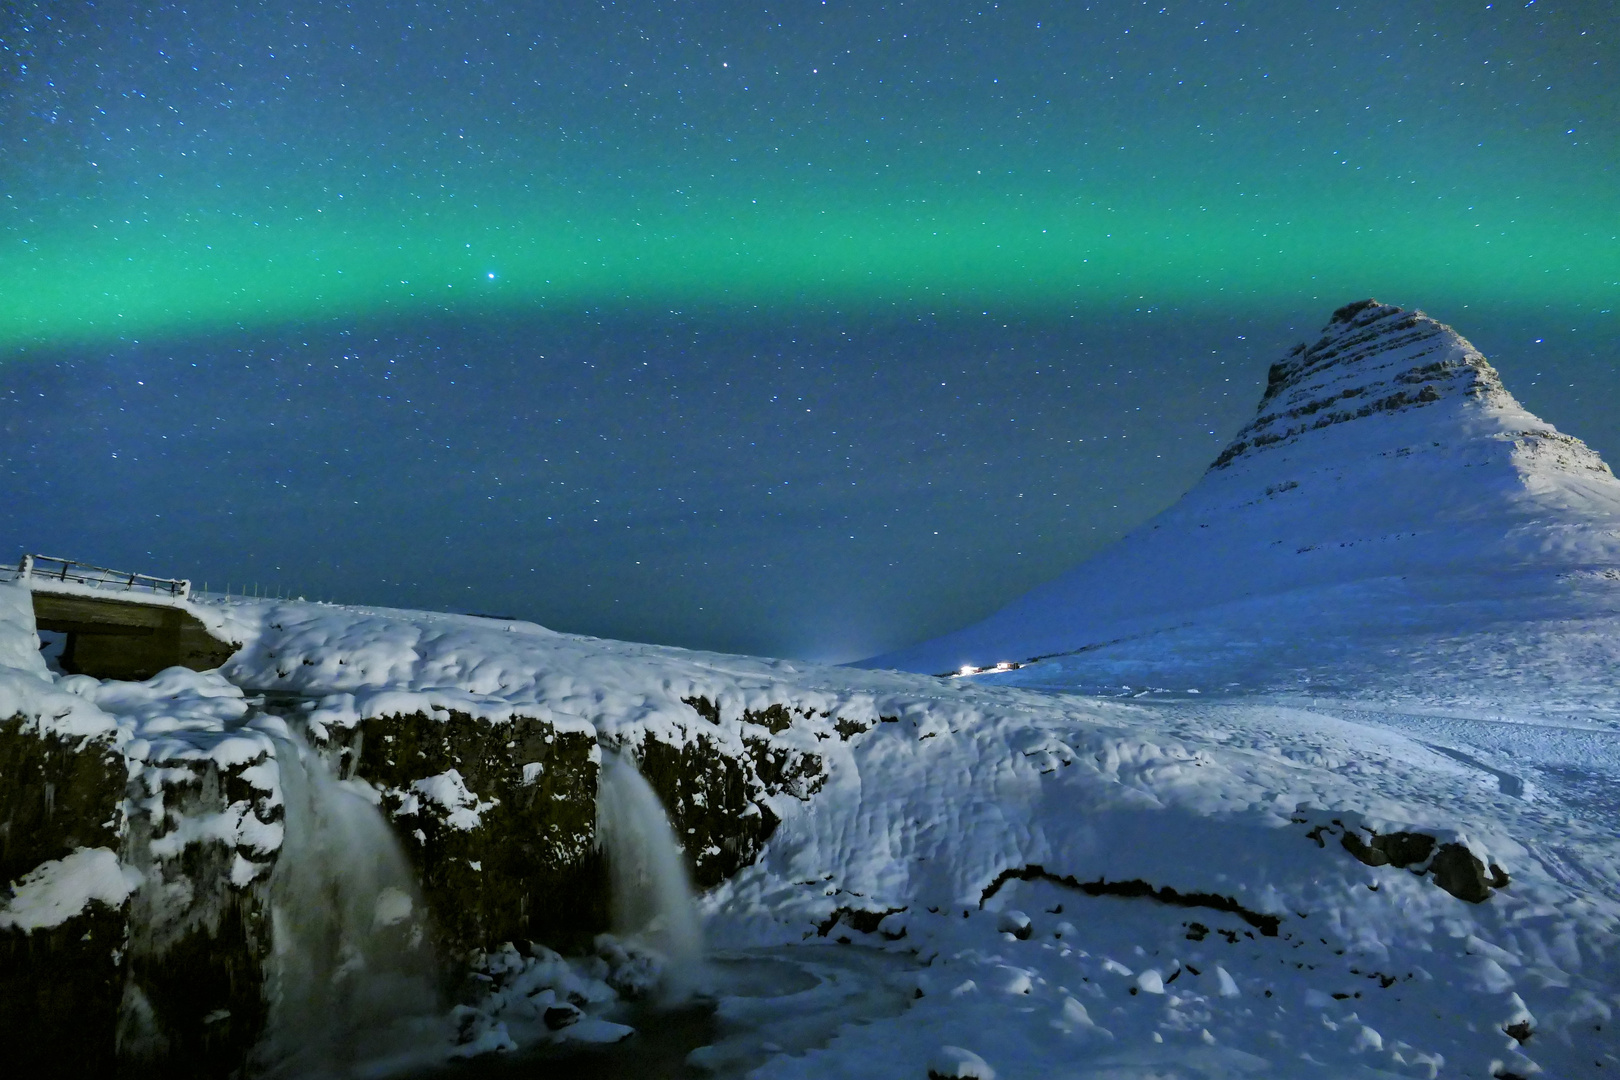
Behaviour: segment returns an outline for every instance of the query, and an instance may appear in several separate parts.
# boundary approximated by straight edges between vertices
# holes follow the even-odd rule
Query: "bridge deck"
[[[173,665],[205,671],[222,665],[235,650],[235,645],[215,637],[196,615],[189,601],[189,582],[114,571],[65,560],[26,556],[9,576],[30,588],[38,630],[68,635],[59,661],[64,670],[106,679],[141,680]]]

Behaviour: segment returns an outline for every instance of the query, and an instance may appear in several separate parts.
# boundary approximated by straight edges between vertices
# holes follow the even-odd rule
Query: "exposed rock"
[[[123,823],[123,790],[127,773],[124,757],[117,747],[114,731],[89,739],[41,731],[30,718],[20,715],[0,721],[0,883],[15,881],[46,860],[59,859],[80,847],[118,847]]]
[[[1031,920],[1024,912],[1013,909],[1009,909],[1000,913],[997,923],[997,930],[1004,933],[1009,933],[1019,940],[1028,940],[1033,933]]]
[[[867,934],[877,933],[886,917],[907,911],[906,907],[896,907],[879,910],[872,910],[838,907],[828,917],[816,926],[817,936],[826,937],[840,923],[860,933]],[[903,932],[893,935],[894,940],[904,936]]]
[[[792,717],[788,709],[780,704],[772,704],[765,709],[755,712],[744,712],[742,722],[765,727],[773,734],[778,734],[792,725]]]
[[[1493,894],[1483,865],[1463,844],[1449,843],[1440,846],[1429,866],[1429,870],[1436,884],[1452,895],[1471,903],[1481,903]],[[1506,876],[1493,866],[1493,879]]]
[[[264,758],[223,766],[211,760],[131,761],[113,731],[87,739],[43,732],[18,716],[0,726],[0,880],[15,883],[78,851],[101,850],[127,879],[126,894],[115,906],[94,898],[62,921],[29,927],[0,925],[0,1032],[27,1032],[2,1048],[8,1061],[29,1064],[29,1075],[158,1074],[171,1077],[224,1075],[240,1067],[264,1030],[263,964],[270,943],[262,870],[269,864],[245,859],[232,820],[274,824],[280,809],[242,776]],[[191,828],[197,821],[211,823],[201,834]],[[247,847],[261,861],[268,853]]]
[[[981,893],[980,908],[1010,880],[1043,880],[1077,890],[1091,896],[1114,896],[1152,899],[1162,903],[1183,907],[1203,907],[1236,915],[1268,937],[1277,936],[1281,920],[1279,916],[1254,911],[1245,907],[1233,898],[1205,892],[1181,892],[1171,887],[1156,887],[1140,879],[1112,882],[1101,880],[1083,882],[1071,875],[1060,875],[1049,872],[1042,865],[1033,864],[1023,867],[1003,870]]]
[[[576,1023],[583,1017],[582,1011],[573,1005],[565,1004],[546,1008],[543,1014],[543,1021],[548,1029],[555,1031]]]
[[[1380,834],[1362,824],[1357,815],[1343,815],[1316,824],[1305,835],[1325,847],[1324,835],[1340,834],[1340,845],[1363,864],[1376,867],[1388,865],[1430,875],[1435,884],[1457,898],[1473,903],[1480,903],[1490,898],[1494,889],[1506,888],[1511,880],[1507,872],[1493,862],[1488,867],[1461,842],[1441,842],[1435,835],[1413,831],[1398,831]],[[1297,824],[1311,823],[1311,815],[1307,814],[1294,818]]]
[[[722,722],[718,704],[704,697],[688,697],[681,699],[683,703],[691,707],[701,716],[717,726]]]
[[[127,904],[115,907],[96,901],[57,925],[28,928],[0,924],[0,1053],[21,1076],[85,1076],[110,1073],[114,1061],[116,1024],[125,973],[124,942],[127,931]],[[125,766],[110,734],[87,740],[40,733],[27,717],[17,716],[0,724],[0,898],[11,899],[10,885],[48,861],[63,859],[79,848],[119,848]]]
[[[122,861],[140,872],[144,880],[128,905],[126,973],[117,1044],[123,1074],[211,1077],[237,1070],[263,1035],[268,1011],[263,985],[271,938],[267,876],[278,846],[282,807],[269,793],[249,783],[243,774],[269,760],[266,753],[248,762],[224,766],[212,760],[149,762],[129,779],[130,814],[122,845]],[[259,848],[242,835],[258,826],[272,826],[275,846]],[[218,823],[208,833],[193,832],[194,822]]]
[[[595,844],[595,801],[599,755],[596,731],[517,714],[489,720],[454,710],[342,717],[334,723],[319,701],[285,697],[275,706],[295,724],[309,724],[311,740],[336,759],[340,777],[361,779],[374,787],[419,878],[447,969],[470,952],[510,940],[542,941],[566,951],[581,951],[609,924],[606,866]],[[808,800],[826,780],[822,758],[781,737],[806,710],[777,703],[741,716],[741,736],[694,724],[680,743],[645,733],[630,747],[639,769],[660,798],[685,849],[696,886],[710,888],[755,860],[779,821],[769,802],[778,795]],[[708,725],[720,725],[719,705],[700,697],[686,701]]]
[[[1497,372],[1483,356],[1456,336],[1454,331],[1423,314],[1365,300],[1338,308],[1316,343],[1297,345],[1287,358],[1272,365],[1258,417],[1238,433],[1210,467],[1215,471],[1252,452],[1294,439],[1308,431],[1366,417],[1431,404],[1453,393],[1482,400],[1502,400],[1508,397]],[[1388,354],[1402,357],[1393,369],[1384,360]]]
[[[743,754],[736,754],[720,736],[695,727],[686,731],[687,739],[678,746],[649,735],[631,748],[641,773],[658,794],[686,851],[696,887],[709,888],[754,862],[780,821],[768,803],[777,794],[808,801],[826,781],[825,766],[819,755],[773,737],[789,730],[793,715],[808,716],[808,712],[775,703],[762,711],[743,713],[742,724],[765,728],[771,735],[742,734]],[[704,698],[686,700],[698,715],[717,725],[720,707]]]
[[[855,736],[863,733],[870,729],[872,725],[840,718],[834,722],[834,728],[841,740],[846,742]]]
[[[1428,860],[1435,849],[1436,838],[1423,833],[1397,832],[1381,835],[1372,833],[1366,842],[1355,831],[1346,831],[1341,839],[1342,846],[1364,864],[1372,866],[1390,865],[1401,868]]]
[[[333,728],[327,744],[341,756],[340,776],[364,779],[382,794],[382,803],[418,876],[445,963],[453,965],[470,951],[510,940],[541,940],[561,948],[582,948],[608,924],[606,882],[602,858],[595,848],[595,802],[598,753],[593,733],[560,729],[551,722],[519,714],[497,722],[458,712],[436,715],[417,713],[369,717],[350,729]]]

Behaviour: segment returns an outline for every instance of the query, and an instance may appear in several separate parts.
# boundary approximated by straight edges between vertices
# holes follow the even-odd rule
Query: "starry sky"
[[[1321,326],[1335,306],[1367,296],[1427,310],[1479,344],[1530,409],[1619,461],[1620,11],[1609,0],[1133,3],[788,2],[150,4],[11,1],[0,6],[0,552],[36,551],[260,592],[527,617],[559,630],[824,661],[854,659],[955,629],[1064,570],[1180,496],[1253,410],[1268,364]]]

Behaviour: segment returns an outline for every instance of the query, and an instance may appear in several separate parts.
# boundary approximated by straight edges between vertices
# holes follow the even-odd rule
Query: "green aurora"
[[[1218,303],[1266,313],[1375,294],[1406,303],[1582,313],[1612,312],[1620,285],[1620,199],[1609,53],[1614,11],[1550,5],[1430,12],[1374,1],[1321,10],[1283,5],[943,5],[928,12],[816,5],[771,16],[636,1],[580,18],[549,4],[398,11],[296,4],[285,21],[236,18],[221,10],[112,13],[37,3],[15,33],[0,28],[8,122],[0,130],[0,351],[185,335],[321,320],[545,309],[998,310],[1031,314]]]
[[[153,5],[21,0],[0,10],[0,397],[8,446],[0,524],[15,546],[220,582],[273,581],[350,602],[524,614],[556,629],[764,655],[854,659],[971,623],[1175,501],[1252,412],[1269,364],[1346,302],[1369,296],[1434,313],[1480,345],[1530,410],[1619,460],[1620,309],[1620,4],[1587,0],[1290,3],[1273,0],[900,0],[743,4],[690,0],[439,0]]]
[[[401,212],[376,204],[248,213],[153,212],[39,233],[14,243],[0,264],[0,347],[173,335],[366,313],[484,312],[525,307],[811,306],[957,308],[980,304],[1030,311],[1144,302],[1177,305],[1218,298],[1247,307],[1369,293],[1447,302],[1589,310],[1611,306],[1620,276],[1616,205],[1598,200],[1465,202],[1438,196],[1404,207],[1395,192],[1333,191],[1323,185],[1307,200],[1213,198],[1198,192],[1116,191],[1105,197],[1052,190],[974,197],[953,189],[886,199],[841,191],[752,199],[731,193],[656,202],[612,196],[547,204],[517,195],[472,201],[449,198]]]

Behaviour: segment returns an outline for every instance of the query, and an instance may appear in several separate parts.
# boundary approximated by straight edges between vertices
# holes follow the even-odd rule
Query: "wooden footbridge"
[[[66,642],[59,662],[64,670],[100,678],[140,680],[175,665],[202,671],[219,667],[236,647],[211,633],[192,607],[190,582],[113,570],[72,560],[26,554],[9,576],[30,590],[38,630],[66,634]]]

